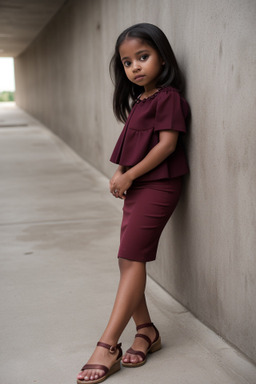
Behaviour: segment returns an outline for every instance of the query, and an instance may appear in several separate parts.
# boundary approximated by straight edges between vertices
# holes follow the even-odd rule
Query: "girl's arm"
[[[154,147],[151,150],[144,159],[137,164],[135,166],[128,170],[127,174],[131,177],[132,181],[148,172],[153,169],[165,160],[169,156],[174,152],[177,144],[178,136],[178,131],[159,131],[159,143]]]
[[[159,131],[159,143],[154,147],[151,150],[145,157],[144,159],[124,173],[117,175],[111,186],[110,190],[116,197],[125,198],[124,192],[128,190],[134,180],[148,172],[153,169],[165,160],[168,156],[174,152],[176,147],[179,133],[177,131],[168,130],[164,131]],[[118,190],[118,195],[119,196],[113,191]]]

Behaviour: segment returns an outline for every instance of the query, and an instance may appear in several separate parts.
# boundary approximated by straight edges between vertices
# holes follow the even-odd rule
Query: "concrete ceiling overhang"
[[[58,11],[67,0],[0,0],[0,57],[16,57],[25,50],[27,46],[31,43],[50,20]]]

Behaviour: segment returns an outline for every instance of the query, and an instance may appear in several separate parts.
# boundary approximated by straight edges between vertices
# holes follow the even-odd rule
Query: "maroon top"
[[[177,90],[171,87],[164,87],[150,97],[142,100],[138,99],[132,108],[122,132],[117,142],[111,157],[109,161],[124,166],[133,166],[140,162],[159,141],[159,131],[164,130],[173,130],[186,133],[186,119],[189,113],[189,106],[185,99],[181,96]],[[179,138],[174,152],[155,168],[137,179],[143,181],[147,181],[174,178],[188,173],[188,166],[186,156],[180,138]]]

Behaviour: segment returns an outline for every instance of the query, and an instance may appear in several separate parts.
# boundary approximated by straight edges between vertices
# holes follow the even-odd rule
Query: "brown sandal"
[[[86,383],[90,384],[94,384],[103,382],[106,378],[118,371],[120,370],[120,364],[122,356],[122,354],[121,343],[114,346],[100,342],[98,342],[97,345],[102,347],[108,349],[110,354],[114,354],[117,349],[119,352],[117,358],[113,365],[109,368],[103,365],[97,364],[87,364],[82,367],[81,371],[93,369],[97,369],[102,370],[104,371],[104,375],[101,377],[97,379],[93,380],[81,380],[77,379],[77,384],[86,384]]]
[[[148,342],[149,346],[145,355],[142,351],[136,351],[131,348],[126,351],[126,353],[137,355],[141,356],[143,360],[141,362],[133,363],[127,363],[122,361],[122,365],[125,367],[136,368],[134,367],[139,367],[145,364],[146,362],[146,357],[148,353],[152,353],[157,351],[161,349],[161,339],[159,333],[157,329],[153,323],[148,323],[137,326],[136,330],[138,331],[138,330],[143,328],[152,327],[155,329],[156,335],[154,340],[152,343],[149,337],[143,334],[137,333],[134,338],[139,337],[144,339]]]

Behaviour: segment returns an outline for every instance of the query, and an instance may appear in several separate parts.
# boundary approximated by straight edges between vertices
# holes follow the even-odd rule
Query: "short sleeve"
[[[158,96],[157,106],[156,109],[155,126],[154,131],[167,130],[172,130],[181,132],[186,133],[186,118],[189,112],[189,107],[185,99],[182,98],[179,93],[175,90],[167,90],[162,92]]]

